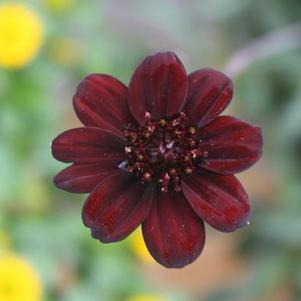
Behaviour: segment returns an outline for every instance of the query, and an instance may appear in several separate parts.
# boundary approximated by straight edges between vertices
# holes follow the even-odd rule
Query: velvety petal
[[[103,242],[112,242],[122,240],[132,232],[140,224],[144,221],[150,209],[154,193],[154,189],[152,185],[146,186],[141,184],[126,173],[122,172],[117,172],[100,183],[90,195],[84,206],[82,215],[84,224],[91,229],[92,236],[97,239]]]
[[[84,128],[71,129],[61,134],[53,140],[52,147],[52,154],[56,159],[64,162],[85,163],[111,161],[123,160],[125,157],[124,151],[125,141],[110,131],[97,128],[88,127]]]
[[[184,66],[175,54],[171,52],[164,53],[158,53],[152,56],[145,57],[145,59],[136,70],[131,80],[129,87],[129,105],[132,113],[140,124],[144,124],[146,119],[145,112],[149,112],[152,118],[157,119],[164,116],[174,115],[182,110],[185,100],[187,89],[187,76]]]
[[[71,192],[80,193],[86,193],[90,192],[104,179],[116,172],[120,161],[105,161],[103,162],[98,162],[90,164],[81,164],[79,165],[75,164],[66,168],[62,171],[54,178],[54,182],[57,187],[64,190]]]
[[[188,77],[188,81],[189,85],[188,90],[186,104],[184,110],[192,122],[198,122],[199,126],[205,125],[215,118],[227,107],[231,100],[233,95],[233,87],[231,79],[221,72],[207,68],[205,69],[201,69],[192,73]]]
[[[225,174],[231,174],[243,171],[253,165],[262,156],[262,145],[263,145],[261,129],[259,127],[233,117],[227,116],[222,116],[217,118],[205,127],[201,128],[199,132],[201,140],[200,149],[205,154],[203,167],[214,172]]]
[[[234,176],[226,175],[220,175],[205,171],[194,173],[186,179],[182,181],[182,188],[185,196],[197,214],[205,221],[216,229],[226,232],[230,232],[244,226],[248,223],[250,215],[250,207],[247,194],[241,184]]]
[[[180,268],[194,261],[200,254],[203,248],[205,240],[205,233],[203,221],[197,216],[190,206],[182,193],[170,192],[168,193],[159,193],[154,201],[150,212],[146,220],[142,225],[142,229],[145,242],[149,251],[156,261],[169,268]]]
[[[124,125],[135,122],[129,110],[127,102],[127,96],[128,90],[126,86],[118,80],[108,75],[100,74],[91,74],[84,79],[79,85],[73,100],[75,110],[79,119],[80,119],[85,126],[93,126],[108,129],[119,135],[122,135],[122,129]]]

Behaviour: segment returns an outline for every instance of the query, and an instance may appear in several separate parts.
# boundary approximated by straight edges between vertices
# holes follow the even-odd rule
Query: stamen
[[[196,133],[196,128],[192,127],[189,128],[189,133],[193,135]]]
[[[125,152],[128,153],[126,154],[131,153],[132,149],[131,147],[127,146],[126,148],[125,146]]]
[[[143,181],[149,182],[151,179],[151,174],[149,172],[145,172],[143,175]]]
[[[126,170],[141,179],[141,183],[153,182],[157,184],[162,192],[167,192],[170,188],[177,192],[181,191],[181,179],[190,175],[194,170],[196,166],[202,158],[206,156],[205,152],[200,151],[198,147],[199,143],[196,136],[197,130],[196,126],[190,124],[184,112],[171,117],[162,118],[156,121],[151,119],[148,111],[145,115],[146,121],[145,125],[141,127],[132,127],[128,126],[124,131],[124,135],[128,143],[124,150],[128,160],[120,164],[119,168]]]
[[[208,156],[209,155],[207,151],[203,151],[203,157],[207,158]]]

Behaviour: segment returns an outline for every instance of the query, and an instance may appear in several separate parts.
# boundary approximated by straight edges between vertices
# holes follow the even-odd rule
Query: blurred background
[[[20,1],[0,1],[0,301],[234,301],[301,301],[301,26],[301,0],[154,0],[150,1],[136,0],[26,0]],[[127,84],[135,68],[144,56],[162,50],[173,50],[181,58],[188,72],[208,66],[222,70],[234,79],[235,98],[227,112],[257,124],[263,128],[265,142],[264,157],[255,167],[239,176],[249,194],[253,207],[253,218],[250,226],[231,234],[220,233],[207,227],[207,240],[203,253],[195,263],[181,270],[168,270],[155,263],[147,253],[139,229],[123,242],[106,245],[92,239],[88,230],[83,226],[80,215],[85,196],[64,192],[55,188],[52,181],[54,175],[66,166],[51,158],[50,147],[51,140],[62,131],[81,125],[73,112],[72,97],[78,82],[86,75],[95,72],[112,74]]]

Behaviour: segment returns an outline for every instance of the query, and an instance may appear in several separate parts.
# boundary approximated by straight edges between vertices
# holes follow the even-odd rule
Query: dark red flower
[[[166,52],[147,57],[135,71],[128,88],[118,80],[108,75],[94,74],[87,76],[79,85],[74,98],[74,107],[77,115],[85,127],[70,130],[63,133],[53,140],[52,154],[58,160],[72,164],[57,175],[54,180],[57,187],[71,192],[90,193],[84,206],[82,215],[84,224],[91,229],[93,237],[103,242],[114,242],[124,239],[141,224],[145,242],[151,255],[161,264],[167,267],[180,268],[194,261],[202,251],[205,240],[204,221],[220,231],[231,232],[249,223],[250,207],[247,195],[241,184],[232,174],[243,171],[251,166],[262,156],[262,137],[260,128],[241,120],[228,116],[218,116],[230,103],[233,92],[232,82],[226,75],[213,69],[202,69],[194,72],[187,76],[184,66],[174,53]]]

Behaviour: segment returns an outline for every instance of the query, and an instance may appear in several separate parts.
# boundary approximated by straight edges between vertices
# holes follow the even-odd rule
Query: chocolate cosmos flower
[[[74,108],[84,127],[69,130],[61,134],[52,142],[52,155],[58,160],[72,164],[57,175],[54,180],[57,187],[72,192],[90,194],[84,206],[82,216],[85,225],[90,228],[93,237],[103,242],[115,242],[124,239],[141,224],[145,242],[150,253],[160,264],[172,268],[180,268],[194,261],[202,251],[205,240],[204,221],[220,231],[231,232],[249,223],[250,207],[247,195],[241,184],[233,175],[250,167],[260,158],[262,151],[262,138],[260,128],[230,116],[218,116],[230,103],[233,93],[232,82],[224,73],[211,69],[200,69],[187,76],[184,66],[174,53],[166,52],[147,57],[135,71],[128,88],[118,80],[108,75],[94,74],[87,76],[79,85],[74,98]]]

